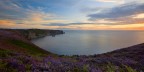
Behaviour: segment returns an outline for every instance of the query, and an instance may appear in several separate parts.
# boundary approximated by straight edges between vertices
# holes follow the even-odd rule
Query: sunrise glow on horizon
[[[0,28],[20,28],[25,29],[29,28],[48,29],[52,29],[71,30],[144,30],[144,0],[40,0],[1,0],[0,3]]]

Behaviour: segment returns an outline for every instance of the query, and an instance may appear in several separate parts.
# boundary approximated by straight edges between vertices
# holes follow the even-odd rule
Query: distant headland
[[[54,35],[64,34],[65,32],[61,30],[55,30],[41,29],[0,29],[3,30],[10,31],[17,32],[24,36],[26,38],[31,40],[32,39],[38,38],[46,36],[56,36]]]

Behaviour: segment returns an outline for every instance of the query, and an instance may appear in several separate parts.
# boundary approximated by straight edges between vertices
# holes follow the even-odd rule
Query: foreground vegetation
[[[18,53],[13,52],[6,50],[2,50],[1,48],[0,53],[0,71],[3,72],[41,72],[45,71],[50,72],[142,72],[143,70],[143,66],[142,68],[140,67],[144,65],[138,65],[137,61],[135,61],[128,59],[109,58],[108,57],[98,58],[88,57],[90,58],[82,57],[71,57],[63,56],[65,57],[51,56],[50,55],[44,56],[37,56],[29,55]]]
[[[78,55],[72,56],[59,56],[46,51],[41,49],[30,42],[23,37],[16,33],[17,32],[2,30],[4,31],[0,31],[0,72],[143,72],[144,70],[144,44],[141,44],[137,45],[127,48],[122,49],[107,53],[98,55],[86,56],[76,56]]]

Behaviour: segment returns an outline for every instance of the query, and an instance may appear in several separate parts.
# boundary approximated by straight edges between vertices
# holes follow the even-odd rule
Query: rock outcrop
[[[61,34],[63,34],[65,33],[61,30],[53,30],[39,29],[3,29],[1,30],[14,31],[20,33],[26,38],[31,40],[32,39],[38,38],[46,36],[53,36]]]

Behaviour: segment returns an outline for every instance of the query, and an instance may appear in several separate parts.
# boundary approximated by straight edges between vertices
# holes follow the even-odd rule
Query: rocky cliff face
[[[46,36],[50,35],[48,36],[53,36],[61,34],[63,34],[65,33],[61,30],[48,30],[44,29],[46,30],[42,29],[8,29],[6,30],[18,32],[22,34],[25,38],[29,39],[33,39],[42,37]],[[3,30],[4,30],[4,29],[3,28]]]

